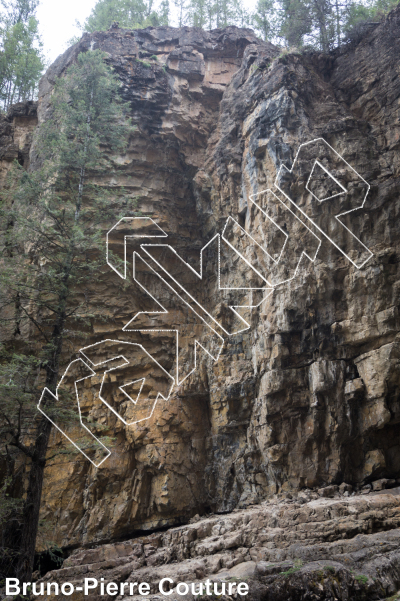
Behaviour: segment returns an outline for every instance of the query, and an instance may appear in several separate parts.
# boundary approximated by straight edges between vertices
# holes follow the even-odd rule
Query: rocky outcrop
[[[12,105],[6,115],[0,116],[0,185],[4,185],[6,175],[9,168],[13,161],[16,160],[25,168],[29,168],[29,155],[33,132],[37,125],[37,103],[32,101],[28,101]]]
[[[126,155],[115,159],[115,174],[104,184],[114,187],[117,201],[122,187],[127,208],[133,199],[137,199],[139,211],[153,219],[170,235],[171,243],[180,255],[192,257],[203,245],[192,177],[205,162],[208,140],[217,125],[221,99],[233,75],[240,67],[245,48],[252,43],[271,56],[278,54],[272,45],[259,42],[251,31],[234,28],[208,33],[195,29],[151,28],[143,31],[112,30],[83,37],[81,42],[56,61],[41,82],[38,113],[40,122],[48,116],[48,101],[55,78],[74,60],[79,52],[92,48],[102,48],[121,79],[123,97],[130,102],[132,118],[137,130]],[[50,462],[47,471],[42,516],[55,525],[54,536],[63,546],[76,546],[94,540],[106,540],[126,535],[132,531],[155,528],[184,521],[199,511],[210,510],[212,499],[208,474],[211,439],[210,404],[205,366],[185,386],[178,388],[167,403],[161,404],[148,423],[127,428],[108,411],[95,416],[98,421],[106,421],[108,429],[105,433],[118,438],[111,457],[97,470],[82,456]],[[89,338],[75,339],[76,350],[91,343],[107,339],[135,340],[121,330],[141,307],[146,308],[146,299],[140,289],[129,281],[124,288],[111,268],[104,279],[100,277],[93,289],[92,310],[100,318],[93,321]],[[152,354],[167,365],[174,351],[174,341],[166,335],[148,347]],[[63,438],[54,431],[52,445],[63,445]],[[94,399],[89,390],[85,397],[86,406],[92,407]],[[116,221],[122,205],[116,203]],[[72,357],[65,356],[65,366]],[[31,166],[35,166],[35,152]]]
[[[237,254],[228,247],[221,277],[241,288],[247,276],[252,288],[269,272],[278,283],[250,315],[250,329],[225,338],[218,362],[202,353],[194,371],[166,402],[159,402],[150,420],[127,427],[95,399],[94,388],[83,389],[85,411],[106,427],[105,433],[116,438],[110,458],[97,469],[82,456],[59,455],[47,465],[42,511],[53,540],[67,549],[130,537],[140,531],[184,523],[196,514],[230,511],[269,499],[272,495],[350,482],[356,489],[380,479],[400,478],[399,405],[400,368],[399,273],[399,99],[400,9],[395,10],[359,43],[330,55],[287,53],[257,39],[251,31],[234,28],[206,32],[196,29],[152,28],[134,31],[118,29],[86,35],[51,66],[40,84],[38,121],[48,117],[48,103],[54,81],[82,50],[101,48],[119,75],[137,130],[124,157],[115,157],[115,172],[102,182],[116,191],[116,221],[123,202],[137,201],[137,208],[168,233],[168,245],[198,270],[200,249],[224,230],[232,246],[250,262],[248,272],[239,269]],[[138,341],[121,330],[138,312],[152,309],[141,289],[130,280],[125,283],[110,268],[92,284],[91,326],[74,339],[77,349],[106,339]],[[304,170],[314,156],[308,154],[293,177],[282,182],[283,193],[273,186],[282,162],[290,169],[300,145],[322,138],[360,175],[364,185],[352,172],[347,183],[356,196],[367,182],[371,186],[363,207],[344,218],[357,240],[334,220],[344,200],[325,201],[316,195],[340,184],[343,163],[333,165],[336,179],[327,183],[325,171],[333,155],[324,145],[303,148],[318,150],[320,163],[312,200]],[[220,297],[214,270],[199,284],[179,262],[171,264],[221,326],[234,327],[229,295]],[[170,311],[162,323],[165,330],[184,323],[183,365],[192,366],[194,340],[203,326],[189,319],[187,309],[158,282],[152,290]],[[255,538],[244,551],[209,569],[210,574],[232,562],[280,561],[290,556],[283,542],[277,555],[267,536],[285,537],[265,507],[266,539]],[[167,333],[142,337],[148,352],[170,370],[173,366],[175,338]],[[286,238],[291,254],[280,273],[268,261],[278,256]],[[271,256],[266,258],[255,244],[246,244],[248,233],[257,242],[272,244]],[[265,213],[272,215],[279,227],[271,239],[265,230]],[[393,499],[382,499],[382,519],[390,522]],[[156,563],[168,559],[162,543],[151,555]],[[52,449],[64,446],[64,438],[55,430],[52,435]],[[215,559],[216,552],[225,548],[216,534],[215,551],[204,551]],[[69,347],[63,360],[66,366],[75,355]],[[224,228],[229,216],[236,221],[229,232]],[[313,225],[304,215],[311,209]],[[354,525],[353,536],[364,530]],[[112,247],[119,253],[121,239]],[[142,266],[144,281],[150,272]],[[209,264],[216,267],[216,253]]]
[[[130,583],[149,583],[150,589],[148,599],[160,599],[159,582],[164,578],[171,578],[165,584],[165,590],[175,589],[179,582],[195,583],[195,590],[199,592],[199,585],[207,581],[216,582],[221,592],[221,582],[246,582],[249,587],[249,596],[225,595],[225,599],[235,598],[270,601],[333,600],[348,601],[382,599],[400,589],[399,545],[400,537],[400,504],[399,489],[392,489],[393,494],[380,493],[376,495],[343,497],[337,493],[334,499],[324,498],[307,491],[289,500],[274,500],[223,516],[212,516],[202,519],[198,516],[188,525],[143,537],[90,549],[76,550],[64,563],[62,569],[50,572],[37,583],[38,591],[42,582],[46,591],[47,583],[70,583],[75,587],[84,588],[84,579],[94,578],[99,582],[111,583],[127,583],[125,593],[114,597],[118,599],[142,599],[136,589],[133,595],[128,594]],[[181,595],[174,592],[171,598],[190,600],[196,598],[191,594]],[[90,592],[90,601],[102,598],[98,587]],[[85,599],[84,592],[76,591],[73,598],[77,601]]]

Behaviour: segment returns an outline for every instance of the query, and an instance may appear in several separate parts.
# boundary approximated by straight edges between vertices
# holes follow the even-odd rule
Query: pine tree
[[[284,38],[288,46],[300,48],[306,46],[318,49],[324,52],[329,52],[336,44],[337,32],[341,25],[337,23],[336,0],[282,0],[280,7],[280,26],[279,35]]]
[[[286,42],[289,47],[294,47],[301,48],[304,44],[304,38],[312,32],[313,22],[310,7],[310,0],[283,0],[280,4],[280,25],[279,34]]]
[[[188,12],[187,0],[173,0],[177,14],[178,20],[178,27],[182,27],[186,24],[189,15]]]
[[[370,0],[367,2],[362,1],[349,2],[341,7],[343,15],[341,29],[341,41],[349,41],[358,39],[365,32],[365,28],[372,22],[378,22],[392,9],[399,4],[399,0]]]
[[[158,17],[159,25],[168,26],[170,17],[169,16],[170,11],[169,0],[161,0],[160,6],[158,12]]]
[[[159,12],[154,9],[153,0],[98,0],[89,16],[81,27],[82,30],[90,32],[106,30],[110,28],[113,22],[118,22],[120,27],[132,29],[143,28],[149,26],[168,25],[169,7],[168,0],[162,0]]]
[[[179,10],[179,23],[187,23],[192,26],[200,27],[204,29],[222,28],[231,25],[236,25],[240,27],[247,27],[250,21],[250,17],[241,0],[190,0],[187,10],[185,7],[185,0],[176,0]]]
[[[252,24],[258,33],[262,36],[264,40],[271,40],[275,34],[275,28],[276,12],[274,4],[274,0],[258,0],[255,11],[252,16]]]
[[[206,0],[205,5],[206,22],[206,26],[210,31],[215,25],[214,26],[215,13],[215,4],[214,0]]]
[[[113,171],[112,153],[124,152],[132,129],[124,116],[124,105],[117,101],[118,83],[99,50],[79,54],[77,61],[56,84],[51,103],[52,115],[39,129],[35,147],[41,167],[28,173],[18,165],[11,171],[6,188],[2,193],[3,206],[1,214],[5,235],[0,277],[1,287],[2,314],[6,323],[14,322],[16,331],[23,331],[26,322],[35,332],[35,350],[43,377],[38,379],[54,394],[59,380],[60,358],[69,336],[74,335],[74,324],[86,325],[87,317],[86,290],[91,279],[98,276],[100,266],[104,263],[103,233],[99,224],[116,219],[116,205],[107,187],[94,183]],[[52,423],[44,416],[31,419],[27,438],[19,422],[2,411],[0,417],[5,444],[26,456],[30,464],[28,487],[22,513],[16,574],[22,581],[29,581],[32,572],[44,471]],[[0,390],[0,404],[7,382],[7,363],[2,369],[4,386]],[[14,355],[11,364],[19,359]],[[50,413],[52,406],[45,406]]]
[[[233,19],[228,17],[227,21],[227,25],[233,24],[239,27],[247,28],[251,25],[252,21],[252,16],[250,11],[246,7],[246,6],[242,0],[233,0],[232,12],[230,13],[233,15]]]
[[[2,10],[0,17],[0,32],[1,36],[0,55],[0,104],[5,111],[11,104],[34,97],[38,83],[44,67],[44,58],[42,54],[42,44],[38,30],[38,22],[35,16],[38,0],[1,0]]]
[[[357,31],[357,24],[363,24],[381,19],[388,11],[398,4],[398,0],[371,0],[365,1],[339,0],[279,0],[277,36],[283,38],[287,46],[300,48],[306,46],[325,52],[328,52],[352,37],[351,31]],[[268,14],[264,14],[260,5],[264,0],[259,0],[256,13],[253,17],[253,23],[259,31],[262,31],[266,23],[268,27]]]
[[[208,15],[207,8],[208,0],[191,0],[188,9],[188,13],[187,22],[191,25],[189,26],[198,27],[204,29],[206,28],[208,20]]]

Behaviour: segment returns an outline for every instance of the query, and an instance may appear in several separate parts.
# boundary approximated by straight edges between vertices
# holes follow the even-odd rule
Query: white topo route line
[[[69,363],[57,387],[56,394],[45,388],[38,403],[38,409],[95,467],[99,467],[112,453],[91,431],[82,418],[78,384],[89,378],[97,378],[99,399],[127,428],[152,418],[158,399],[168,400],[175,386],[180,386],[197,368],[197,354],[200,347],[215,363],[219,358],[226,338],[248,329],[251,325],[237,310],[258,308],[272,293],[276,286],[286,284],[298,275],[301,260],[305,257],[312,263],[316,260],[322,241],[310,228],[315,228],[359,270],[374,255],[343,222],[343,217],[363,208],[370,186],[322,137],[300,145],[290,169],[282,164],[278,171],[275,182],[276,193],[269,189],[250,196],[249,209],[253,207],[263,231],[279,232],[284,241],[280,252],[275,255],[257,239],[260,229],[252,231],[251,214],[244,228],[232,216],[228,217],[221,234],[217,234],[203,246],[200,252],[200,268],[198,272],[189,264],[169,245],[146,240],[169,237],[167,233],[150,217],[124,217],[106,233],[106,263],[125,281],[128,276],[127,270],[130,259],[127,255],[127,243],[131,240],[138,245],[132,253],[133,282],[159,306],[159,311],[138,311],[121,330],[125,332],[152,333],[174,332],[176,345],[174,375],[167,372],[141,344],[108,339],[80,349],[82,357]],[[194,335],[194,366],[184,375],[179,354],[181,340],[179,328],[135,328],[135,321],[141,315],[165,315],[169,313],[162,303],[139,279],[135,264],[139,259],[149,274],[167,290],[178,303],[182,304],[193,317],[199,320],[209,345],[205,345],[204,337]],[[217,249],[217,287],[212,294],[216,305],[222,300],[217,296],[225,291],[242,291],[248,298],[238,304],[228,304],[228,308],[242,323],[241,328],[231,332],[221,320],[202,304],[194,291],[189,289],[152,254],[164,248],[196,276],[195,280],[207,285],[203,259],[208,247],[214,244]],[[104,395],[104,386],[109,377],[118,378],[112,373],[123,368],[134,368],[134,363],[121,350],[139,353],[157,372],[154,382],[164,381],[164,391],[154,391],[152,397],[143,398],[143,391],[149,375],[115,383],[131,409],[143,408],[143,401],[148,401],[147,415],[129,421]],[[77,412],[82,432],[77,433],[75,426],[67,435],[64,428],[50,418],[46,403],[59,399],[59,391],[66,386],[66,380],[77,367],[89,374],[74,380],[74,386]],[[231,288],[221,285],[221,240],[234,252],[242,271],[246,269],[262,281],[262,287],[245,287]],[[284,212],[290,221],[307,230],[309,245],[296,250],[295,262],[290,261],[290,272],[280,276],[277,269],[283,266],[286,254],[297,242],[295,235],[285,231],[276,216],[279,211]],[[328,224],[328,233],[321,224],[327,223],[326,208],[329,202],[343,203],[334,217],[343,229],[341,238],[334,239],[329,230],[338,231]],[[324,178],[330,178],[335,185],[336,193],[320,198],[313,190],[313,185],[322,185],[316,174],[317,168]],[[123,237],[123,271],[110,251],[112,236],[119,238]],[[255,266],[249,258],[248,250],[260,252],[270,266],[271,273],[263,273],[259,263]],[[302,198],[291,198],[287,180],[303,182]],[[86,452],[88,444],[79,443],[81,434],[90,435],[96,450],[94,459]],[[228,236],[227,231],[237,232],[235,240],[240,238],[248,243],[246,250],[238,249]],[[261,207],[256,200],[266,196],[273,205]],[[311,218],[307,213],[307,207],[316,202],[317,211]],[[124,388],[137,384],[138,390],[133,398]],[[262,299],[253,303],[253,294],[257,290]],[[331,171],[323,164],[329,160],[332,164]],[[305,222],[295,215],[297,210],[301,213]],[[336,205],[329,205],[334,213]],[[278,195],[283,195],[285,202]]]

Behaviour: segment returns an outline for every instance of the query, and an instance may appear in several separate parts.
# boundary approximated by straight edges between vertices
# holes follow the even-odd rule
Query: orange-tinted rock
[[[110,457],[98,470],[80,455],[60,455],[47,464],[41,516],[51,525],[52,539],[64,547],[87,545],[130,536],[135,532],[179,524],[198,513],[232,511],[280,492],[292,492],[305,487],[323,488],[345,482],[354,485],[400,476],[399,427],[400,346],[399,331],[400,258],[398,101],[400,90],[398,73],[400,12],[397,8],[359,43],[327,57],[317,54],[280,54],[280,50],[257,39],[252,32],[232,27],[205,33],[197,29],[151,28],[133,31],[117,29],[85,36],[51,66],[40,84],[38,115],[40,121],[48,117],[48,102],[55,79],[84,49],[102,48],[121,79],[123,97],[130,102],[132,121],[138,126],[125,155],[115,158],[115,172],[103,183],[115,189],[117,221],[121,205],[116,202],[120,190],[169,235],[168,242],[186,260],[198,269],[200,249],[220,231],[231,215],[247,232],[257,220],[251,221],[250,197],[272,187],[282,161],[290,167],[300,144],[322,137],[372,186],[364,207],[345,222],[374,256],[359,270],[324,237],[314,263],[304,258],[294,279],[277,287],[251,316],[251,329],[227,339],[219,361],[214,363],[203,355],[194,374],[175,390],[168,402],[159,402],[150,420],[128,427],[94,400],[95,390],[85,387],[83,399],[96,418],[116,440]],[[145,306],[145,296],[130,282],[125,289],[117,275],[106,268],[91,285],[91,323],[85,336],[74,338],[75,350],[105,339],[127,340],[122,328]],[[145,339],[149,353],[172,370],[174,337],[164,334]],[[207,306],[213,307],[218,317],[228,312],[227,303],[218,299],[210,279],[195,288]],[[185,317],[184,311],[157,282],[154,291],[172,310],[165,319],[166,329]],[[240,562],[253,560],[234,537],[227,544],[237,547]],[[271,517],[270,545],[281,537],[277,519]],[[203,555],[219,553],[220,540],[208,541]],[[190,323],[184,335],[189,350],[197,324]],[[51,449],[63,446],[63,438],[53,431]],[[165,559],[154,543],[154,566]],[[306,235],[299,226],[298,245],[307,245]],[[237,277],[232,264],[228,262],[228,276]],[[189,364],[192,358],[188,349],[183,359]],[[259,256],[248,255],[258,268]],[[67,350],[63,359],[66,366],[71,358]],[[265,556],[254,550],[255,562]],[[35,152],[31,152],[31,168],[35,167]],[[104,225],[104,234],[115,224]]]

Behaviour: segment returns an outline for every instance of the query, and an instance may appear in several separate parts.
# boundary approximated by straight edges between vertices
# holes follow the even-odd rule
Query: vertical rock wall
[[[345,482],[359,485],[380,477],[400,477],[399,418],[400,355],[399,338],[399,136],[400,82],[398,70],[400,10],[395,11],[359,43],[331,55],[285,53],[255,37],[251,31],[234,28],[205,32],[195,29],[152,28],[136,31],[115,29],[86,36],[52,65],[41,82],[38,113],[40,121],[48,117],[48,102],[54,81],[81,51],[101,47],[121,78],[123,97],[130,102],[131,115],[138,128],[125,156],[115,158],[115,171],[104,184],[114,189],[118,200],[122,187],[125,200],[137,199],[138,208],[169,234],[168,243],[195,268],[199,268],[199,250],[221,230],[230,216],[245,231],[232,242],[240,246],[248,233],[262,235],[263,223],[251,202],[252,195],[266,212],[273,210],[291,241],[294,254],[321,240],[314,262],[303,256],[293,279],[276,287],[251,315],[249,330],[227,338],[217,363],[202,353],[195,372],[164,402],[159,402],[150,420],[126,428],[111,412],[96,406],[92,413],[117,439],[110,458],[97,469],[81,456],[60,456],[48,463],[42,511],[59,545],[74,546],[124,537],[135,532],[183,522],[196,513],[230,511],[282,491]],[[269,196],[282,161],[290,168],[300,145],[321,137],[371,185],[364,207],[346,220],[346,224],[374,255],[359,269],[305,219],[300,209],[308,210],[309,196],[298,208]],[[76,348],[107,339],[128,340],[122,329],[137,311],[150,310],[141,290],[130,281],[124,287],[116,273],[106,269],[93,284],[92,310],[97,316]],[[174,339],[165,334],[148,338],[149,353],[171,369]],[[220,317],[228,310],[223,301],[216,309],[215,281],[209,279],[197,286],[204,306],[213,307]],[[186,315],[184,308],[176,306],[161,285],[154,290],[170,310],[164,325],[170,328]],[[184,338],[188,351],[182,355],[188,365],[193,359],[193,337],[198,331],[190,322]],[[260,273],[263,269],[263,255],[248,245],[242,252]],[[231,273],[231,285],[242,285],[243,272],[235,272],[235,257],[227,257],[227,278]],[[293,196],[305,186],[301,173],[286,185]],[[324,209],[333,220],[336,204],[317,205],[316,220]],[[89,412],[96,403],[90,387],[83,394]],[[64,445],[62,436],[52,433],[52,448]],[[65,353],[65,366],[75,356],[70,348]],[[358,246],[352,242],[349,257],[354,257]],[[122,199],[116,201],[116,222]]]

